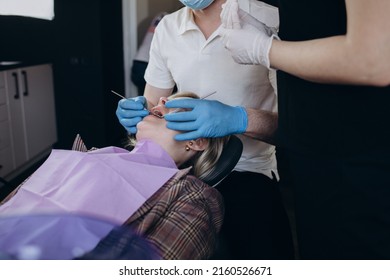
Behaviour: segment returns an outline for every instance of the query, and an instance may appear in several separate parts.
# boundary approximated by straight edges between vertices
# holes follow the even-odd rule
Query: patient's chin
[[[154,125],[152,126],[145,123],[143,124],[139,123],[137,126],[137,130],[136,137],[137,141],[141,140],[142,139],[148,139],[157,140],[163,135],[166,133],[166,130],[163,130],[157,126]]]

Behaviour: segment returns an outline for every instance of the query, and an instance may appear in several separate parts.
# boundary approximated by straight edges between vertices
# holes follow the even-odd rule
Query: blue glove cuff
[[[237,134],[245,133],[247,129],[248,123],[248,117],[247,112],[245,108],[241,106],[239,106],[235,107],[239,109],[240,118],[241,122],[240,121],[238,129]]]

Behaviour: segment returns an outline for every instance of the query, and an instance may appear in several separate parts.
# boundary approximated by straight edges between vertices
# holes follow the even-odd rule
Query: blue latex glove
[[[214,100],[184,99],[175,99],[168,102],[164,105],[168,108],[185,108],[192,109],[191,111],[187,111],[167,114],[163,117],[168,121],[167,126],[169,129],[188,132],[186,132],[175,136],[175,140],[182,141],[193,140],[199,138],[210,138],[227,136],[227,135],[244,133],[247,129],[248,121],[247,113],[244,107],[233,107]]]
[[[119,121],[124,128],[131,134],[135,134],[137,131],[136,126],[143,118],[149,114],[149,111],[145,109],[146,102],[146,98],[143,96],[138,96],[138,97],[126,99],[123,99],[118,102],[118,106],[116,112]]]

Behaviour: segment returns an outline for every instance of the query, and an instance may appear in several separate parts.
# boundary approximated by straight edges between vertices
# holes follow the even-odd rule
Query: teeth
[[[156,111],[150,111],[150,115],[151,114],[159,118],[163,118],[163,116],[160,112]]]

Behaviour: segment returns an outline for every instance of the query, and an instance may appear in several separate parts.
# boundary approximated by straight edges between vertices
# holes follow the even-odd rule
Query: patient
[[[53,151],[48,159],[26,182],[5,199],[0,206],[0,217],[25,214],[68,213],[99,218],[121,225],[119,233],[111,228],[96,239],[87,252],[80,255],[74,255],[69,258],[90,259],[128,259],[131,238],[125,233],[135,233],[149,243],[159,259],[207,259],[212,255],[223,218],[223,201],[217,190],[210,187],[198,178],[203,178],[212,170],[220,155],[228,138],[205,139],[177,142],[173,137],[177,132],[167,129],[165,119],[157,117],[170,112],[164,106],[166,99],[162,98],[156,107],[152,108],[153,114],[146,117],[138,124],[136,138],[129,142],[136,147],[130,152],[116,147],[109,147],[86,152],[72,151]],[[179,93],[167,98],[199,98],[191,93]],[[5,240],[10,231],[0,226],[0,240]],[[75,231],[71,234],[78,236],[86,231],[85,226],[80,232]],[[65,228],[53,228],[58,233]]]

